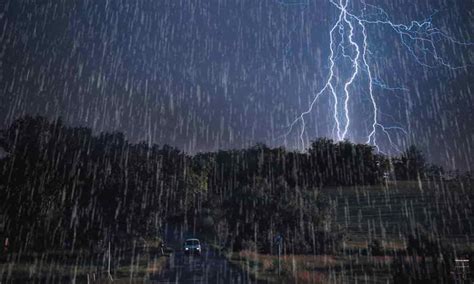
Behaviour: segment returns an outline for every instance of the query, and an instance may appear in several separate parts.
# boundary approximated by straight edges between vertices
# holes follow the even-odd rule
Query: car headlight
[[[189,250],[190,249],[186,247],[185,250]]]
[[[200,250],[202,248],[198,247],[197,246],[197,250]]]

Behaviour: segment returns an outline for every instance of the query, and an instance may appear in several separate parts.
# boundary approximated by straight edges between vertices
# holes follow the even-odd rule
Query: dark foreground
[[[37,262],[19,263],[13,264],[15,272],[9,273],[8,264],[2,265],[0,271],[0,283],[112,283],[209,283],[255,283],[255,281],[251,281],[248,274],[229,262],[225,257],[209,247],[207,244],[202,244],[203,252],[201,256],[187,256],[181,251],[177,249],[166,258],[166,263],[163,268],[156,272],[147,273],[146,277],[137,274],[133,275],[127,275],[131,269],[128,267],[123,271],[115,269],[112,282],[105,271],[94,273],[81,273],[80,271],[86,269],[87,264],[82,264],[76,265],[76,271],[70,271],[63,268],[61,272],[57,271],[44,271],[41,273],[33,273],[38,267]],[[46,268],[41,270],[48,270],[47,267],[59,266],[59,264],[45,264]],[[74,267],[74,264],[63,263],[63,267]]]

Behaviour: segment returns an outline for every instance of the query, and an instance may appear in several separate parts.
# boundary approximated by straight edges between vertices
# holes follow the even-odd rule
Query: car
[[[184,245],[184,251],[186,255],[201,255],[202,248],[199,240],[195,238],[193,238],[185,240]]]

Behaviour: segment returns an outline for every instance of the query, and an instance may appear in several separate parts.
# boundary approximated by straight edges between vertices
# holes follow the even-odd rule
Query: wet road
[[[150,279],[152,283],[254,283],[249,278],[247,274],[229,263],[225,258],[209,248],[206,244],[202,244],[203,252],[201,256],[187,256],[181,251],[177,251],[169,257],[166,269],[158,275],[154,275]]]

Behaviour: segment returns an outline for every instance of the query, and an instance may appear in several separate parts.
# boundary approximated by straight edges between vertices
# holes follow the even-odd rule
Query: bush
[[[369,244],[368,249],[369,247],[369,252],[371,255],[376,256],[384,255],[384,248],[382,242],[378,239],[373,239],[371,243]]]

